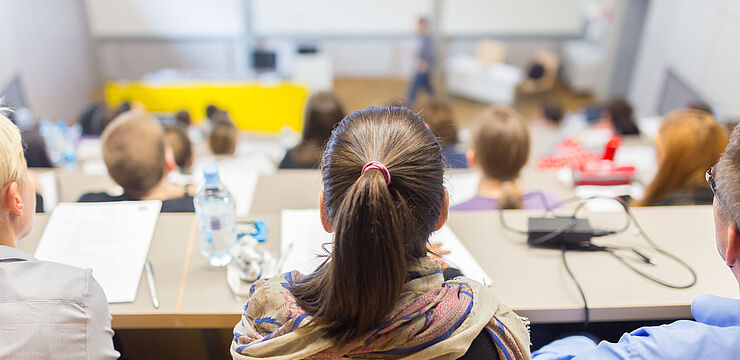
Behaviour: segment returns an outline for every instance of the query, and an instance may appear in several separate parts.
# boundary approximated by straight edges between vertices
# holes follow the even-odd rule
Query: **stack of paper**
[[[312,273],[325,259],[319,256],[327,254],[323,247],[331,251],[332,234],[326,233],[323,228],[320,221],[320,214],[318,209],[304,209],[300,210],[283,210],[281,220],[281,251],[282,263],[281,272],[297,270],[304,274]],[[450,266],[459,268],[466,277],[476,280],[488,285],[492,283],[491,279],[485,272],[450,228],[446,225],[439,230],[433,233],[430,239],[430,243],[442,243],[442,249],[451,251],[442,257]]]
[[[109,303],[134,302],[142,272],[161,207],[161,201],[136,201],[132,202],[102,203],[60,203],[51,216],[34,256],[40,260],[51,261],[84,268],[91,268],[94,276],[103,289]]]

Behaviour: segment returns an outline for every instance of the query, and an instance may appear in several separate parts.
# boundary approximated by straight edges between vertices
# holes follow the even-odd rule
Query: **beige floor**
[[[345,104],[347,112],[351,112],[372,106],[383,106],[391,104],[403,104],[406,98],[408,89],[408,83],[406,79],[374,78],[341,78],[335,80],[335,91]],[[570,91],[562,84],[557,84],[553,90],[537,95],[529,95],[517,94],[514,107],[529,119],[536,118],[539,113],[539,109],[542,103],[547,102],[559,103],[566,111],[579,109],[594,102],[593,98],[588,95],[576,94]],[[457,120],[460,125],[464,126],[470,123],[480,111],[488,105],[479,102],[455,97],[448,97],[442,90],[440,97],[451,104]],[[423,95],[418,103],[423,103],[424,97]],[[443,88],[438,85],[438,89]]]

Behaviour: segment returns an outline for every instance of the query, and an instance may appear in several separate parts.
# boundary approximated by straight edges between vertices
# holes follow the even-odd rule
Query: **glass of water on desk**
[[[236,231],[234,205],[233,198],[228,188],[220,181],[218,167],[214,164],[209,164],[204,167],[203,172],[205,182],[203,186],[199,188],[194,198],[194,203],[201,241],[201,253],[211,266],[221,267],[227,265],[231,260],[230,249],[237,240]]]

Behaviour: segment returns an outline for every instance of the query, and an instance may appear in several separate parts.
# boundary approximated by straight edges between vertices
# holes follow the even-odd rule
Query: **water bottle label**
[[[220,219],[216,218],[212,218],[211,221],[211,229],[215,231],[220,230],[221,228],[221,224]]]

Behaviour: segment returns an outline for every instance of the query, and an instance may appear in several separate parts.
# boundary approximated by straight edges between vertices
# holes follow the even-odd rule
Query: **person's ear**
[[[24,206],[23,201],[18,184],[18,183],[14,181],[7,185],[4,189],[3,193],[4,205],[10,212],[17,217],[23,216]]]
[[[727,246],[725,259],[728,266],[734,267],[740,257],[740,235],[735,225],[729,225],[727,228]]]
[[[332,233],[333,231],[333,225],[329,219],[327,210],[324,205],[324,190],[321,190],[320,195],[320,216],[322,225],[324,229],[327,233]]]
[[[446,188],[445,191],[442,207],[441,209],[439,218],[434,230],[438,230],[442,227],[443,227],[447,220],[449,212],[449,196]]]
[[[172,148],[166,145],[165,150],[165,161],[164,163],[166,172],[170,172],[176,169],[177,165],[174,158],[174,154]]]
[[[472,149],[468,149],[465,154],[466,156],[467,162],[469,167],[472,168],[478,167],[477,159],[476,158],[475,153]]]

